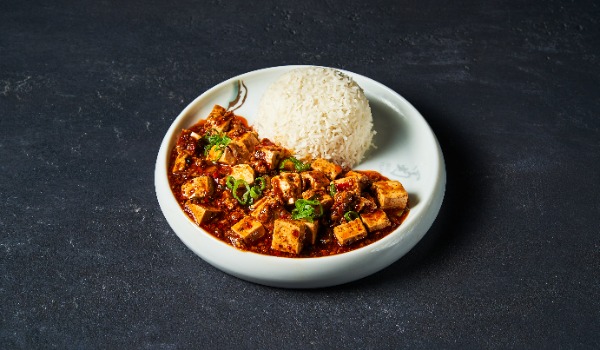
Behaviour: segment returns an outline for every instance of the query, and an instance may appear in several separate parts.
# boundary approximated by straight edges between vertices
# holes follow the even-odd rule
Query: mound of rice
[[[294,151],[298,159],[315,158],[324,158],[345,166],[352,167],[361,161],[365,153],[372,145],[372,139],[374,135],[371,110],[362,88],[348,76],[334,69],[321,67],[304,67],[287,72],[270,85],[260,101],[255,127],[259,134]]]

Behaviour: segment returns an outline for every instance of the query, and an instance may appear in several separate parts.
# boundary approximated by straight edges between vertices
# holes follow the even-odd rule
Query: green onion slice
[[[258,185],[261,191],[265,189],[266,187],[266,180],[262,177],[257,177],[255,180],[255,183],[257,183],[257,187]]]
[[[349,211],[344,214],[344,218],[345,218],[347,222],[349,222],[359,218],[359,214],[357,212],[353,211]]]
[[[249,193],[252,198],[255,199],[259,198],[262,193],[262,190],[257,186],[253,186],[252,188],[251,186]]]
[[[235,180],[234,184],[231,190],[234,197],[240,204],[244,205],[248,204],[249,200],[249,196],[250,188],[246,181],[242,179],[238,179],[236,180]],[[238,188],[242,185],[246,188],[246,190],[240,199],[238,195]]]
[[[233,196],[240,204],[245,205],[251,204],[262,195],[262,193],[266,186],[266,182],[264,178],[259,177],[254,180],[258,183],[251,187],[245,180],[241,179],[236,179],[232,176],[228,176],[226,180],[226,185],[231,191]],[[237,194],[241,186],[245,187],[245,190],[241,197]]]
[[[233,189],[236,179],[232,176],[228,176],[226,180],[226,185],[230,190],[234,190]]]

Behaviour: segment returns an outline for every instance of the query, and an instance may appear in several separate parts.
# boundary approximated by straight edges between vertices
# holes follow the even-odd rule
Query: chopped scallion
[[[262,177],[257,177],[255,180],[255,183],[257,183],[257,187],[258,185],[261,191],[265,189],[266,187],[266,180]]]
[[[359,214],[357,212],[353,211],[349,211],[344,214],[344,218],[345,218],[347,222],[349,222],[359,218]]]
[[[226,135],[222,133],[217,133],[212,134],[210,132],[204,135],[204,139],[208,142],[204,149],[204,153],[205,157],[215,146],[217,149],[217,151],[221,151],[218,154],[220,159],[220,155],[222,155],[224,149],[232,140]]]
[[[226,185],[231,191],[233,196],[240,204],[244,205],[248,205],[253,203],[255,199],[260,198],[263,190],[266,186],[264,178],[259,177],[254,180],[258,183],[254,186],[250,186],[245,180],[241,179],[236,179],[232,176],[228,176],[226,180]],[[245,189],[241,197],[238,193],[242,185]]]
[[[249,194],[250,190],[249,186],[245,180],[241,179],[236,179],[232,189],[232,194],[237,201],[241,204],[244,205],[248,204],[249,198]],[[242,186],[242,185],[247,189],[245,190],[241,198],[238,195],[238,190],[240,186]]]
[[[298,199],[295,203],[295,209],[292,210],[292,219],[296,220],[300,219],[304,219],[310,222],[313,222],[313,220],[322,216],[323,214],[323,208],[319,200],[312,200]]]

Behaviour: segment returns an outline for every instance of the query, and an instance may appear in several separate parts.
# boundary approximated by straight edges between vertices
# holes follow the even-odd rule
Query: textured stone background
[[[295,3],[228,1],[7,1],[0,2],[0,342],[2,348],[233,348],[428,348],[596,348],[600,347],[600,166],[600,5],[594,1],[343,1],[302,1]],[[268,288],[239,280],[211,267],[185,247],[166,223],[154,195],[153,169],[160,142],[170,123],[189,102],[213,85],[246,71],[286,64],[317,64],[350,70],[382,82],[412,102],[432,126],[445,153],[448,175],[446,199],[436,223],[416,248],[389,268],[362,280],[334,288],[303,291]]]

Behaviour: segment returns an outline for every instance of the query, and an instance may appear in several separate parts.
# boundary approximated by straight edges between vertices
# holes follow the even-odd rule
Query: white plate
[[[402,97],[387,87],[366,77],[345,70],[363,89],[370,103],[377,134],[374,139],[376,149],[367,154],[366,159],[355,169],[376,170],[391,179],[400,180],[409,193],[410,213],[399,228],[382,239],[367,246],[350,252],[333,256],[314,258],[282,258],[241,251],[219,240],[195,225],[180,208],[169,187],[167,169],[169,153],[176,141],[181,129],[186,128],[207,117],[216,103],[226,107],[238,94],[238,81],[242,81],[247,89],[245,102],[234,112],[244,117],[252,124],[262,95],[269,85],[284,73],[299,66],[282,66],[253,71],[230,79],[215,86],[198,97],[179,114],[165,135],[158,154],[155,172],[155,188],[160,207],[167,221],[183,243],[207,262],[225,272],[246,280],[271,286],[295,288],[310,288],[330,286],[345,283],[362,278],[386,267],[407,253],[424,235],[431,226],[439,211],[444,196],[446,177],[443,155],[433,132],[418,111]]]

